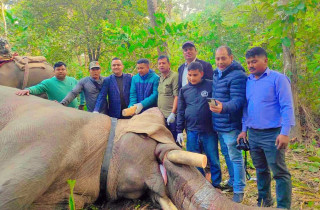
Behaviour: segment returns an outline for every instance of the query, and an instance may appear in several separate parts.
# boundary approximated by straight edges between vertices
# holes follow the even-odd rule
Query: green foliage
[[[68,62],[71,75],[79,78],[87,75],[87,70],[90,59],[98,59],[105,70],[102,74],[106,76],[111,74],[110,63],[112,57],[118,57],[123,60],[126,72],[136,73],[135,68],[135,61],[142,57],[150,59],[152,68],[156,69],[156,62],[160,52],[167,51],[172,64],[171,68],[175,71],[184,61],[180,44],[188,40],[194,41],[197,47],[199,58],[215,64],[214,55],[215,49],[221,45],[227,45],[231,47],[236,60],[246,66],[244,54],[251,46],[261,46],[267,49],[270,68],[283,72],[283,46],[290,48],[295,55],[297,66],[297,73],[289,71],[285,72],[292,80],[298,91],[300,102],[310,109],[315,114],[320,115],[320,35],[320,23],[319,2],[314,0],[292,0],[282,4],[277,0],[258,0],[254,1],[238,0],[228,0],[218,1],[212,0],[184,1],[180,0],[168,1],[159,1],[155,15],[156,26],[152,28],[148,14],[147,1],[112,1],[78,0],[62,1],[36,0],[32,1],[22,0],[13,3],[6,12],[10,43],[15,51],[22,55],[44,55],[51,64],[60,60]]]

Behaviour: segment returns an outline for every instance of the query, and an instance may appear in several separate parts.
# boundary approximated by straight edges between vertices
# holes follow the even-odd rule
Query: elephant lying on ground
[[[66,208],[68,203],[69,189],[66,180],[71,179],[77,180],[74,192],[76,207],[81,208],[85,205],[93,202],[97,199],[100,189],[100,174],[111,126],[111,119],[105,115],[89,113],[62,106],[57,103],[32,96],[16,96],[14,88],[0,86],[0,209],[43,209]],[[107,194],[109,199],[130,198],[137,198],[146,192],[165,209],[255,209],[243,205],[234,203],[215,190],[211,185],[198,171],[195,167],[173,163],[168,158],[170,151],[182,151],[175,145],[170,132],[164,127],[164,120],[156,107],[136,116],[129,120],[119,120],[116,128],[109,169],[107,175]],[[166,173],[162,176],[159,167],[159,163],[163,163]]]

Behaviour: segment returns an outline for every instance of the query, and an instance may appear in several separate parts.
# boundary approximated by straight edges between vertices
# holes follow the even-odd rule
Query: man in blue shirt
[[[212,81],[210,80],[202,79],[204,74],[203,68],[201,62],[191,62],[188,66],[188,79],[189,83],[181,88],[179,93],[178,100],[177,123],[177,133],[178,133],[176,142],[181,145],[183,140],[183,131],[186,127],[187,133],[187,151],[199,153],[201,154],[203,150],[208,158],[211,174],[221,173],[220,170],[220,166],[218,156],[218,151],[215,146],[217,139],[216,133],[213,130],[211,117],[211,113],[207,99],[212,96]],[[216,177],[211,175],[212,185],[217,188],[221,188],[220,185],[221,179],[216,179]],[[200,172],[204,175],[204,172],[202,168],[198,168]]]
[[[273,199],[271,195],[271,181],[270,168],[276,183],[277,208],[283,208],[290,209],[292,189],[291,180],[291,175],[288,170],[285,161],[285,150],[288,146],[290,129],[295,124],[292,94],[289,79],[284,75],[278,72],[269,69],[267,55],[266,51],[260,47],[255,47],[246,52],[246,59],[250,74],[247,81],[246,88],[246,93],[247,105],[244,109],[242,130],[237,139],[245,138],[248,130],[250,146],[250,152],[253,163],[256,169],[258,193],[258,206],[273,206]]]
[[[215,57],[217,68],[214,72],[213,79],[213,89],[212,98],[214,98],[217,104],[211,104],[214,105],[209,107],[212,112],[213,129],[218,133],[222,154],[224,155],[228,169],[230,178],[227,185],[225,187],[229,186],[230,190],[234,190],[233,201],[236,202],[241,203],[244,195],[245,179],[244,160],[243,162],[242,151],[236,148],[238,135],[241,131],[242,110],[246,102],[246,85],[247,77],[244,68],[238,62],[234,61],[231,49],[226,46],[221,46],[216,51]],[[217,176],[222,174],[212,174],[212,176]],[[218,144],[216,144],[216,149],[218,149]]]

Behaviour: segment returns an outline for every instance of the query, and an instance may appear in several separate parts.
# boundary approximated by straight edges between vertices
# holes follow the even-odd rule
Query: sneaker
[[[244,193],[234,193],[232,201],[237,203],[241,203],[243,201]]]
[[[220,189],[222,192],[233,192],[233,187],[227,184],[223,185],[219,185],[213,187]]]
[[[257,206],[260,207],[272,207],[274,203],[274,199],[273,198],[269,198],[267,199],[258,199],[258,201]]]
[[[224,192],[233,192],[233,187],[227,184],[223,184],[225,185],[221,185],[221,190]]]

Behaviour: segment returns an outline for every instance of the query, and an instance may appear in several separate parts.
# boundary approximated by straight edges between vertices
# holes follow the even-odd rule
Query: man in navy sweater
[[[220,166],[218,156],[218,150],[214,150],[217,141],[217,137],[213,130],[211,117],[211,113],[207,99],[211,97],[212,93],[212,81],[203,79],[202,78],[204,74],[202,65],[198,62],[192,62],[188,67],[188,77],[189,83],[180,89],[178,101],[177,132],[178,134],[176,142],[181,145],[183,140],[183,132],[186,124],[187,134],[187,150],[192,152],[201,153],[204,151],[207,156],[209,161],[211,174],[220,173]],[[212,185],[215,187],[220,188],[220,180],[213,179],[212,175]],[[204,175],[203,169],[198,168],[200,172]]]
[[[241,151],[236,148],[238,135],[241,131],[241,127],[242,111],[246,101],[246,83],[247,77],[244,69],[240,64],[233,60],[232,50],[226,46],[221,46],[216,51],[215,57],[217,68],[214,72],[213,79],[213,90],[212,97],[216,100],[217,106],[209,106],[212,112],[213,128],[218,134],[219,142],[220,140],[221,151],[225,158],[229,173],[230,178],[227,185],[234,191],[233,201],[239,203],[243,201],[245,182],[245,175],[244,164]]]

